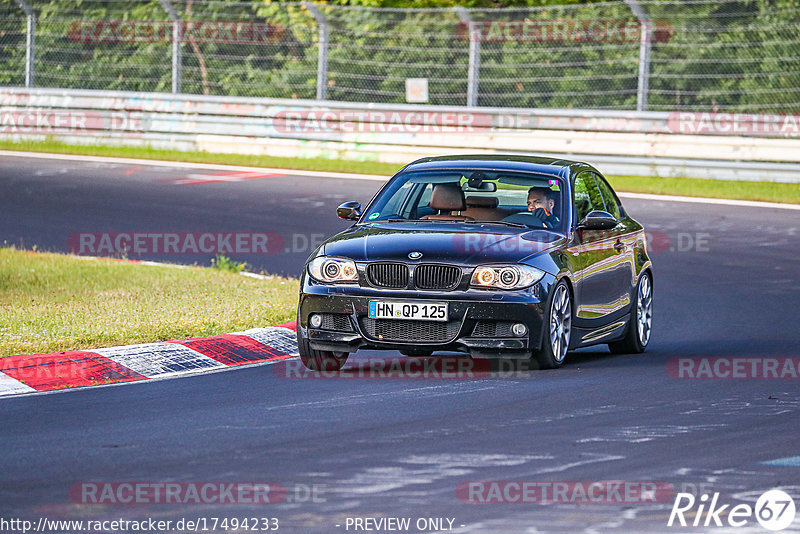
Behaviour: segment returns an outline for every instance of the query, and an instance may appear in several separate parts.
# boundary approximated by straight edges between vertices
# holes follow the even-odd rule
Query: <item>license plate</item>
[[[376,319],[408,319],[413,320],[448,321],[448,308],[447,303],[433,302],[387,301],[380,300],[378,301],[369,301],[368,317]]]

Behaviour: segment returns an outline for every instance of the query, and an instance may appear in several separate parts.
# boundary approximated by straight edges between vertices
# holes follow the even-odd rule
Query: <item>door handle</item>
[[[625,250],[627,246],[620,241],[617,241],[614,245],[614,247],[613,247],[617,252],[621,252]]]

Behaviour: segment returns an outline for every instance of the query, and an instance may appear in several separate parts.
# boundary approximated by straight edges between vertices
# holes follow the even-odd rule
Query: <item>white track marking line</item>
[[[238,170],[252,172],[279,173],[288,176],[301,176],[334,179],[345,179],[375,181],[385,182],[391,177],[387,176],[347,173],[312,171],[241,166],[140,159],[74,155],[0,150],[0,155],[4,156],[91,162],[129,164],[179,168],[221,170]],[[618,192],[619,197],[672,202],[685,202],[740,206],[761,207],[794,210],[800,210],[800,205],[792,204],[699,197],[692,197]]]
[[[760,201],[754,201],[727,199],[723,199],[700,197],[691,197],[663,195],[623,192],[618,192],[618,196],[624,198],[673,202],[682,202],[712,204],[732,206],[739,206],[763,208],[772,208],[794,210],[800,210],[800,204],[792,204],[776,203]]]
[[[0,372],[0,396],[11,395],[34,392],[37,390],[9,376],[4,373]]]

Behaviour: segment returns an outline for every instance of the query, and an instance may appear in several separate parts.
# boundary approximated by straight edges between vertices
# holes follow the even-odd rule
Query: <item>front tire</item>
[[[324,351],[312,349],[308,340],[302,337],[298,326],[297,340],[298,350],[301,361],[307,369],[320,372],[321,371],[333,372],[338,371],[345,365],[349,355],[347,352],[342,352]]]
[[[568,284],[562,280],[554,288],[548,305],[545,324],[547,325],[546,334],[542,344],[542,349],[533,355],[541,369],[555,369],[562,365],[569,347],[571,333],[572,313],[571,293]]]
[[[650,272],[646,271],[641,275],[637,286],[636,295],[625,338],[619,341],[608,344],[611,352],[617,354],[638,354],[645,351],[651,335],[653,312],[653,298],[652,281]]]

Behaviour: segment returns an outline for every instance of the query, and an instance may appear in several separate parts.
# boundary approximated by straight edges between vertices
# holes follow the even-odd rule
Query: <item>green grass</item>
[[[237,273],[247,270],[248,266],[246,262],[243,263],[237,262],[230,258],[222,254],[217,254],[211,261],[212,268],[219,270]]]
[[[166,266],[151,266],[111,260],[87,260],[67,255],[0,248],[0,356],[84,349],[213,335],[286,322],[295,318],[298,290],[298,280],[275,277],[269,280],[258,280],[223,270],[199,267],[178,268]]]
[[[146,147],[119,147],[96,145],[70,145],[51,140],[47,141],[31,141],[15,142],[0,140],[0,150],[11,150],[116,157],[133,158],[235,165],[286,169],[373,174],[391,176],[403,165],[366,161],[356,161],[321,158],[300,158],[197,152],[187,152],[175,150],[165,150]]]
[[[356,161],[321,158],[296,158],[178,151],[174,150],[161,150],[145,147],[121,147],[70,145],[54,141],[35,141],[13,142],[0,140],[0,149],[134,158],[167,160],[200,163],[210,163],[331,172],[346,172],[390,176],[399,169],[401,165],[367,161]],[[731,181],[684,178],[659,178],[635,176],[607,176],[617,191],[685,196],[767,201],[785,203],[800,203],[800,185],[770,182]]]
[[[697,197],[720,198],[746,200],[764,201],[795,204],[800,203],[800,184],[768,182],[733,181],[667,177],[659,178],[632,176],[608,176],[609,180],[614,189],[619,191]]]

